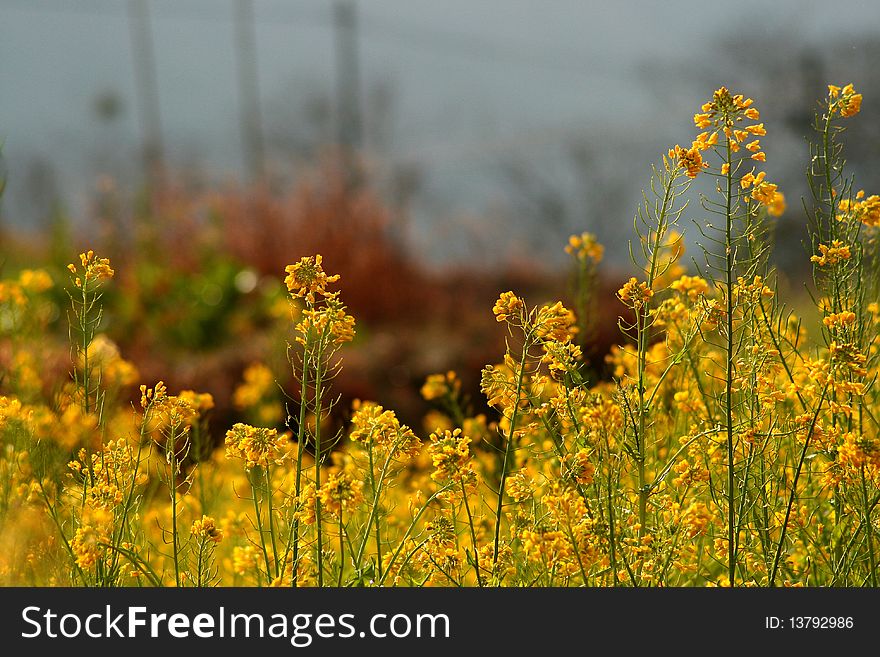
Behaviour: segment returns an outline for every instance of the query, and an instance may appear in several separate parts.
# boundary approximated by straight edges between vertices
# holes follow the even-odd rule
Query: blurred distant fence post
[[[336,44],[337,103],[338,141],[342,149],[348,185],[356,186],[358,182],[357,166],[355,158],[362,145],[362,117],[360,101],[360,68],[358,42],[357,10],[354,0],[337,0],[334,6],[334,28]]]
[[[260,100],[258,58],[256,36],[254,0],[236,0],[234,20],[237,50],[238,78],[241,111],[240,116],[241,136],[245,160],[252,183],[263,180],[265,175],[265,157]]]
[[[161,110],[158,89],[158,80],[149,5],[149,0],[128,0],[128,13],[130,29],[135,91],[141,128],[142,154],[146,177],[156,183],[164,168],[164,156],[162,140],[162,127]]]

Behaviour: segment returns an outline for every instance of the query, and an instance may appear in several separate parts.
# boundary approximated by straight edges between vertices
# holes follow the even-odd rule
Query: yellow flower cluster
[[[532,323],[536,336],[542,340],[552,340],[563,342],[570,340],[576,329],[575,325],[576,321],[575,315],[560,302],[539,307]]]
[[[839,313],[831,313],[823,318],[823,323],[827,328],[832,329],[836,327],[846,327],[854,325],[856,321],[856,314],[851,311],[843,311]]]
[[[439,373],[429,375],[420,390],[420,394],[426,401],[430,401],[440,399],[458,394],[461,388],[461,382],[454,371],[449,371],[445,374]]]
[[[880,473],[880,442],[877,438],[848,431],[843,437],[843,443],[838,450],[838,462],[844,471],[848,470],[854,473],[860,473],[862,468],[866,468],[874,475]]]
[[[520,538],[525,552],[529,560],[536,563],[551,564],[562,574],[573,574],[577,565],[573,562],[574,550],[564,531],[539,528],[523,531]]]
[[[422,443],[409,427],[400,423],[394,412],[372,402],[362,402],[358,400],[353,404],[355,412],[352,417],[352,427],[349,437],[354,442],[370,445],[387,452],[394,450],[395,454],[407,457],[411,457],[418,453]]]
[[[0,281],[0,304],[8,304],[19,307],[25,307],[28,303],[28,294],[39,294],[51,288],[53,284],[50,275],[43,270],[28,270],[21,271],[16,279]]]
[[[201,394],[186,390],[179,395],[168,395],[164,382],[159,381],[152,390],[143,385],[140,386],[141,394],[141,405],[145,409],[145,413],[152,422],[150,428],[155,431],[163,432],[169,430],[185,435],[189,431],[190,427],[199,417],[199,408],[203,407],[205,411],[213,407],[213,398],[209,393]]]
[[[22,418],[22,404],[17,398],[0,395],[0,430],[4,429],[9,420],[16,420]]]
[[[698,129],[709,128],[713,130],[700,133],[694,141],[691,149],[682,149],[677,146],[669,152],[669,156],[676,159],[681,167],[685,168],[689,177],[694,178],[702,168],[708,167],[708,163],[704,162],[700,153],[718,144],[719,133],[724,135],[729,154],[737,153],[743,148],[750,153],[750,159],[759,162],[765,162],[766,158],[758,138],[767,134],[763,123],[743,124],[760,119],[760,113],[753,105],[753,100],[740,94],[734,95],[724,86],[713,93],[713,98],[702,106],[701,112],[694,115],[694,123]],[[771,216],[780,216],[785,210],[785,198],[775,184],[765,181],[763,172],[756,174],[752,170],[740,179],[742,190],[752,187],[751,197],[765,207]],[[719,170],[722,175],[731,175],[730,162],[725,161]]]
[[[737,282],[734,288],[734,296],[739,300],[747,300],[756,304],[762,298],[770,298],[774,296],[773,290],[766,286],[763,280],[762,276],[755,276],[751,283],[747,282],[743,277],[738,277]]]
[[[70,544],[77,566],[85,570],[91,569],[105,556],[112,531],[112,512],[103,509],[90,512],[83,525],[78,528]]]
[[[215,543],[220,543],[223,538],[223,533],[216,525],[215,519],[209,516],[203,515],[200,519],[196,519],[191,526],[191,534],[201,540],[206,540]]]
[[[581,348],[570,340],[561,341],[553,340],[543,341],[542,346],[544,353],[542,361],[547,364],[551,375],[555,378],[561,377],[567,372],[571,372],[576,370],[582,360],[583,356]]]
[[[67,464],[69,469],[74,472],[85,490],[84,502],[91,510],[102,509],[111,510],[122,502],[127,486],[132,484],[136,474],[144,481],[147,473],[137,471],[139,465],[137,455],[134,449],[124,438],[104,443],[99,452],[89,454],[85,449],[80,449],[76,459]]]
[[[677,145],[668,151],[669,158],[676,162],[679,167],[685,169],[687,176],[691,178],[696,178],[701,171],[709,166],[703,159],[700,146],[707,142],[695,142],[690,149]],[[717,142],[717,133],[715,136]]]
[[[845,118],[851,117],[859,113],[862,100],[862,95],[855,92],[853,84],[851,83],[841,87],[833,85],[828,85],[828,104],[831,115],[838,113]]]
[[[314,483],[309,480],[302,488],[299,495],[295,500],[297,505],[296,517],[298,521],[307,526],[313,526],[317,521],[316,507],[318,496],[318,492]]]
[[[838,217],[839,220],[852,220],[862,222],[865,226],[872,227],[880,226],[880,195],[872,195],[865,198],[865,194],[864,190],[860,190],[855,196],[853,201],[846,199],[840,200],[839,207],[841,213]]]
[[[471,441],[469,437],[463,435],[461,429],[457,428],[452,431],[446,430],[439,432],[432,433],[430,437],[429,452],[434,470],[431,475],[432,479],[441,484],[446,484],[454,482],[469,488],[476,486],[477,476],[473,463],[473,459],[469,445]],[[453,494],[458,491],[458,487],[453,490]]]
[[[509,477],[507,483],[507,493],[515,502],[519,503],[531,499],[535,491],[535,486],[529,474],[528,468],[524,467]]]
[[[498,408],[506,412],[513,408],[515,404],[526,404],[526,396],[525,385],[520,386],[519,399],[517,399],[517,393],[519,374],[518,375],[519,366],[507,352],[503,364],[488,365],[482,369],[480,387],[481,391],[487,398],[488,405]],[[523,374],[524,385],[528,376]]]
[[[107,258],[102,258],[96,257],[93,251],[89,250],[88,252],[80,254],[81,270],[74,263],[68,264],[67,269],[75,276],[74,283],[76,287],[82,288],[84,283],[88,283],[112,278],[114,274],[114,270],[110,267],[110,260]]]
[[[297,335],[296,340],[305,347],[309,341],[316,343],[321,343],[325,340],[331,344],[338,345],[352,341],[355,336],[355,318],[348,314],[343,306],[336,296],[327,296],[327,304],[318,309],[308,309],[303,311],[301,320],[296,327]]]
[[[524,307],[523,301],[511,291],[502,292],[492,309],[497,321],[502,322],[506,321],[510,323],[514,323],[521,318]]]
[[[783,194],[779,192],[776,184],[765,181],[765,172],[759,172],[756,176],[753,172],[749,172],[742,177],[740,181],[741,189],[746,190],[751,186],[752,190],[750,194],[751,198],[763,205],[767,208],[768,213],[772,216],[779,216],[783,214],[786,208],[785,198]]]
[[[682,512],[680,520],[682,529],[686,539],[691,540],[700,535],[705,534],[709,526],[714,520],[713,515],[704,502],[693,502]]]
[[[257,549],[252,545],[236,546],[233,549],[233,560],[232,567],[234,572],[239,575],[244,576],[249,574],[257,569],[258,559]]]
[[[100,369],[102,383],[107,386],[126,386],[134,384],[140,375],[134,364],[122,358],[118,346],[104,334],[98,334],[90,343],[84,353],[80,355],[80,367],[83,368],[87,357],[90,366]]]
[[[581,485],[587,485],[592,483],[595,470],[595,467],[590,458],[590,450],[583,448],[576,452],[565,456],[562,461],[562,474],[564,479],[569,479]]]
[[[362,491],[364,482],[353,479],[349,472],[342,471],[331,474],[326,482],[322,485],[318,495],[323,509],[337,516],[344,510],[359,506],[364,500]]]
[[[289,438],[288,433],[279,434],[276,429],[260,428],[237,422],[226,434],[225,445],[227,458],[239,458],[244,460],[247,470],[259,466],[265,468],[271,463],[281,465],[288,456],[287,450]]]
[[[232,400],[235,407],[249,412],[248,417],[252,417],[258,424],[271,426],[279,423],[283,418],[283,407],[278,398],[275,378],[271,369],[262,363],[253,363],[245,369],[242,376],[243,380],[234,390]]]
[[[617,292],[617,296],[624,304],[633,309],[637,310],[649,302],[654,295],[653,289],[652,291],[646,282],[639,282],[635,277],[631,277]]]
[[[299,262],[284,268],[287,275],[284,282],[291,296],[295,298],[304,298],[314,304],[316,295],[324,296],[328,294],[326,289],[328,284],[338,282],[340,275],[327,275],[322,268],[322,255],[302,257]]]
[[[698,298],[707,294],[709,290],[709,284],[704,278],[697,276],[683,275],[669,285],[671,289],[686,298],[691,302],[695,302]]]
[[[588,232],[584,232],[579,235],[573,235],[569,237],[568,243],[565,247],[565,252],[576,257],[577,259],[582,261],[589,260],[597,265],[603,259],[604,253],[604,246],[598,242],[594,234]]]
[[[233,402],[236,408],[243,409],[252,407],[258,404],[275,383],[275,378],[271,370],[265,365],[261,363],[253,363],[246,368],[243,373],[243,383],[236,388],[233,394]]]
[[[821,254],[811,256],[811,262],[817,263],[820,267],[833,266],[843,261],[851,258],[851,253],[850,246],[844,244],[839,240],[833,240],[831,246],[820,243],[818,247]]]
[[[201,393],[191,390],[183,390],[178,394],[178,398],[197,414],[202,417],[210,410],[214,408],[214,401],[213,396],[209,393]]]

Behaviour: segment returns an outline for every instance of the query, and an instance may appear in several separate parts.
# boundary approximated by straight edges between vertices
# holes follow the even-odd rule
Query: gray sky
[[[724,83],[731,74],[748,81],[748,72],[728,71],[712,50],[720,35],[746,31],[771,38],[782,29],[821,49],[829,34],[839,40],[875,32],[880,25],[880,4],[874,0],[740,1],[735,5],[673,0],[660,2],[545,0],[360,0],[362,91],[384,84],[393,91],[389,137],[381,141],[367,130],[366,144],[379,167],[417,162],[424,170],[426,185],[419,210],[419,240],[431,242],[435,213],[480,215],[505,202],[506,189],[494,171],[501,159],[550,162],[571,139],[588,138],[601,152],[624,142],[643,172],[656,156],[657,142],[687,141],[692,134],[690,116],[712,89],[688,78],[693,70]],[[39,159],[50,163],[72,213],[81,214],[97,174],[105,169],[123,178],[137,173],[138,122],[132,78],[132,56],[125,0],[0,0],[0,129],[9,181],[6,215],[13,221],[31,220],[22,201],[27,170]],[[243,174],[233,32],[233,0],[151,0],[164,140],[171,166],[195,165],[218,181]],[[330,1],[314,0],[255,0],[262,109],[267,127],[288,126],[297,131],[306,100],[320,94],[333,100],[335,63]],[[96,96],[111,91],[123,101],[123,114],[109,125],[98,120],[94,108]],[[633,184],[636,190],[647,181],[643,175]],[[380,117],[365,116],[368,127]]]

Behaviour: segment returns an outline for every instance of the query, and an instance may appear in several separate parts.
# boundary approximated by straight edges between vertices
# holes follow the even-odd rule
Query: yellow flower
[[[751,183],[752,187],[751,197],[767,208],[767,213],[774,217],[780,216],[785,210],[785,195],[779,190],[775,184],[764,181],[764,173],[763,171],[756,176],[748,173],[740,179],[740,184],[745,190]]]
[[[842,199],[839,204],[839,208],[841,213],[837,218],[841,221],[848,220],[861,221],[865,226],[872,227],[880,226],[880,196],[876,195],[872,195],[865,198],[865,194],[864,190],[860,190],[856,195],[854,200]]]
[[[854,325],[856,318],[856,313],[849,311],[845,311],[838,313],[832,313],[823,318],[823,323],[826,327],[831,328],[838,326],[845,327]]]
[[[552,305],[546,305],[539,308],[533,320],[532,325],[538,338],[544,340],[548,339],[563,342],[570,339],[575,329],[576,319],[573,312],[564,307],[560,301]]]
[[[326,286],[339,280],[339,274],[327,276],[322,267],[322,255],[302,257],[299,262],[285,268],[287,275],[284,282],[291,296],[295,298],[306,298],[310,303],[314,303],[316,295],[327,295]]]
[[[583,357],[581,348],[570,340],[567,339],[563,341],[553,340],[549,340],[542,343],[542,347],[544,354],[541,361],[548,365],[551,376],[560,375],[559,378],[566,372],[570,372],[576,370]]]
[[[684,275],[670,284],[670,288],[676,292],[686,297],[691,302],[696,301],[698,297],[706,295],[709,289],[708,281],[698,276],[692,276]]]
[[[841,117],[847,118],[855,115],[859,113],[862,100],[862,95],[855,92],[852,82],[842,88],[832,85],[828,85],[829,91],[829,110],[832,115],[839,113]]]
[[[74,264],[68,264],[68,270],[75,276],[74,283],[76,287],[83,287],[83,281],[90,282],[104,280],[112,278],[115,272],[110,266],[110,260],[107,258],[100,258],[96,257],[93,251],[89,250],[88,252],[80,254],[80,259],[83,272]]]
[[[748,126],[744,129],[750,133],[757,136],[766,136],[766,131],[763,123],[754,125]]]
[[[26,269],[19,273],[18,283],[26,291],[34,293],[41,293],[51,288],[53,284],[52,280],[48,273],[44,270],[34,270]]]
[[[668,154],[670,158],[676,161],[678,167],[685,169],[688,177],[695,178],[705,166],[709,166],[703,161],[703,159],[696,141],[694,145],[691,149],[683,148],[677,145],[672,149],[669,150]]]
[[[256,548],[252,545],[236,546],[233,549],[233,569],[236,574],[241,575],[245,575],[251,572],[257,568],[257,553]]]
[[[815,255],[811,257],[811,261],[822,267],[830,265],[835,265],[844,260],[848,260],[851,256],[850,246],[845,245],[839,240],[833,240],[831,247],[822,243],[819,246],[820,255]]]
[[[305,346],[310,342],[314,345],[328,342],[335,345],[340,345],[353,340],[355,336],[355,320],[353,316],[347,314],[346,309],[335,295],[328,295],[326,299],[326,305],[317,309],[307,309],[302,312],[302,319],[296,326],[297,334],[296,341]]]
[[[632,308],[637,309],[650,301],[654,293],[648,286],[646,282],[639,282],[635,277],[631,277],[617,293],[618,298],[625,304]]]
[[[473,468],[471,452],[469,446],[470,438],[463,435],[461,429],[456,428],[452,431],[446,430],[439,432],[432,433],[430,437],[429,451],[434,469],[431,475],[432,479],[441,484],[455,482],[470,489],[476,486],[476,473]],[[456,488],[452,490],[453,494],[462,492]]]
[[[272,371],[265,365],[261,363],[253,363],[246,368],[243,373],[243,382],[235,390],[233,394],[233,402],[236,408],[243,409],[254,407],[266,396],[272,392],[275,381]]]
[[[710,119],[710,115],[706,113],[698,113],[694,115],[694,123],[697,128],[703,128],[712,125],[712,121]]]
[[[349,435],[350,440],[373,446],[381,450],[387,451],[394,450],[395,455],[411,458],[417,454],[421,446],[421,442],[408,426],[401,424],[393,411],[383,409],[380,405],[370,402],[361,402],[357,399],[353,405],[355,411],[352,418],[352,429]]]
[[[519,298],[511,291],[501,292],[501,294],[493,307],[493,313],[496,317],[496,321],[501,322],[519,319],[524,306],[523,301]]]
[[[533,482],[529,476],[527,468],[522,469],[509,477],[507,484],[507,493],[515,502],[519,503],[529,499],[533,496],[535,487]]]
[[[445,374],[433,374],[429,375],[420,390],[422,397],[427,401],[444,398],[448,396],[456,394],[460,391],[461,383],[458,379],[454,371],[450,371]]]
[[[191,528],[191,534],[202,540],[208,540],[214,543],[218,543],[222,541],[223,536],[223,532],[216,527],[215,520],[209,516],[203,515],[201,518],[194,521]]]
[[[681,515],[681,527],[684,531],[685,537],[689,540],[693,539],[697,536],[706,533],[707,528],[713,521],[713,515],[707,506],[702,502],[693,502]]]
[[[567,455],[563,460],[563,477],[572,479],[579,484],[585,485],[592,484],[595,467],[590,459],[590,451],[586,449],[581,449],[575,453]]]
[[[244,460],[248,470],[256,466],[267,467],[271,461],[280,466],[287,457],[287,447],[290,436],[286,433],[278,434],[277,429],[259,428],[237,422],[227,433],[225,442],[227,458],[240,458]]]
[[[604,247],[597,240],[595,235],[589,232],[585,232],[578,235],[571,235],[568,243],[565,247],[565,252],[576,257],[580,261],[591,260],[594,264],[598,264],[603,258],[604,254]]]
[[[323,509],[337,516],[344,510],[358,506],[364,499],[362,494],[363,482],[359,480],[355,480],[345,471],[331,474],[326,482],[322,485],[318,495]]]

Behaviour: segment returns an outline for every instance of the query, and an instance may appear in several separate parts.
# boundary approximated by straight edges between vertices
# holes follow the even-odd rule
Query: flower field
[[[385,399],[361,399],[337,387],[361,326],[346,302],[347,278],[326,253],[290,253],[274,294],[258,310],[281,326],[236,382],[222,382],[235,414],[214,416],[216,391],[170,389],[159,374],[146,381],[150,363],[130,360],[106,332],[134,301],[113,289],[133,275],[124,259],[86,250],[63,271],[4,268],[0,288],[0,584],[48,586],[386,586],[509,587],[877,586],[880,575],[880,397],[876,385],[880,323],[880,197],[860,191],[845,165],[841,134],[858,116],[862,98],[851,85],[830,87],[816,114],[806,171],[811,190],[803,236],[813,275],[808,287],[816,322],[801,316],[781,294],[772,262],[774,220],[786,209],[786,198],[765,171],[772,159],[760,142],[767,131],[756,102],[721,87],[694,113],[694,142],[671,148],[644,174],[651,176],[632,228],[633,277],[617,282],[617,342],[604,357],[608,377],[585,356],[598,332],[597,294],[604,250],[589,233],[572,236],[564,250],[577,275],[572,302],[535,303],[519,291],[498,289],[479,321],[505,330],[505,345],[480,372],[430,374],[417,392],[432,407],[421,426],[409,427]],[[181,331],[188,302],[172,281],[128,331]],[[477,404],[462,384],[467,375],[478,381],[482,397]],[[162,296],[174,298],[174,312],[157,321]],[[266,362],[280,353],[288,375],[282,379]],[[225,330],[211,314],[197,324],[209,332]],[[48,326],[61,321],[68,340],[59,345]],[[200,358],[187,333],[180,340],[192,360]],[[232,325],[257,309],[229,309]],[[161,279],[159,268],[137,273]]]

